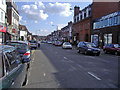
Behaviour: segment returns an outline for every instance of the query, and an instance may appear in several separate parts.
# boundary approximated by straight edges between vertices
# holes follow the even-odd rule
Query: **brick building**
[[[73,39],[74,43],[77,43],[77,41],[90,41],[90,36],[91,26],[91,22],[92,18],[91,20],[92,11],[92,7],[91,9],[92,5],[93,4],[89,5],[82,10],[78,9],[80,8],[76,6],[74,8],[74,21],[73,25],[72,30]]]
[[[120,43],[120,2],[93,2],[92,9],[92,24],[91,41],[95,43],[98,46],[102,48],[104,45],[112,43]]]
[[[18,31],[19,33],[19,13],[18,12],[16,2],[15,4],[14,0],[10,0],[12,1],[6,3],[7,5],[7,13],[9,26],[8,27],[8,32],[10,36],[11,40],[18,40],[19,36]]]

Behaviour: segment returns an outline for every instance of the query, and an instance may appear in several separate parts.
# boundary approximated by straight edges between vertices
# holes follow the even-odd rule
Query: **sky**
[[[42,2],[38,0],[35,2],[16,2],[17,6],[18,6],[18,10],[20,17],[19,16],[21,26],[22,25],[26,25],[26,26],[29,31],[30,32],[34,35],[37,34],[35,35],[45,36],[49,34],[53,31],[57,30],[57,25],[59,30],[60,29],[67,25],[69,23],[67,22],[73,21],[74,7],[75,6],[79,6],[81,10],[82,9],[83,9],[87,6],[93,2]],[[72,10],[69,9],[72,8]]]

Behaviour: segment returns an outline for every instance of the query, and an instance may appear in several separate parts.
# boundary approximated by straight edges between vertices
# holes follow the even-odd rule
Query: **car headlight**
[[[91,51],[93,49],[88,49],[88,51]]]

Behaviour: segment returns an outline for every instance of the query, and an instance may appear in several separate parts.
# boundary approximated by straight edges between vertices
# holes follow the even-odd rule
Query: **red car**
[[[111,53],[116,55],[120,55],[120,45],[118,44],[108,44],[103,47],[103,51],[106,53]]]

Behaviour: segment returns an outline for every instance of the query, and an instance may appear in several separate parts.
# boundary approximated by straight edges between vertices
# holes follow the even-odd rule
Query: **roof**
[[[7,41],[10,42],[16,42],[21,43],[28,44],[28,41],[19,41],[13,40],[15,41]]]
[[[19,23],[19,30],[25,31],[29,32],[26,26],[24,25],[20,25]]]

